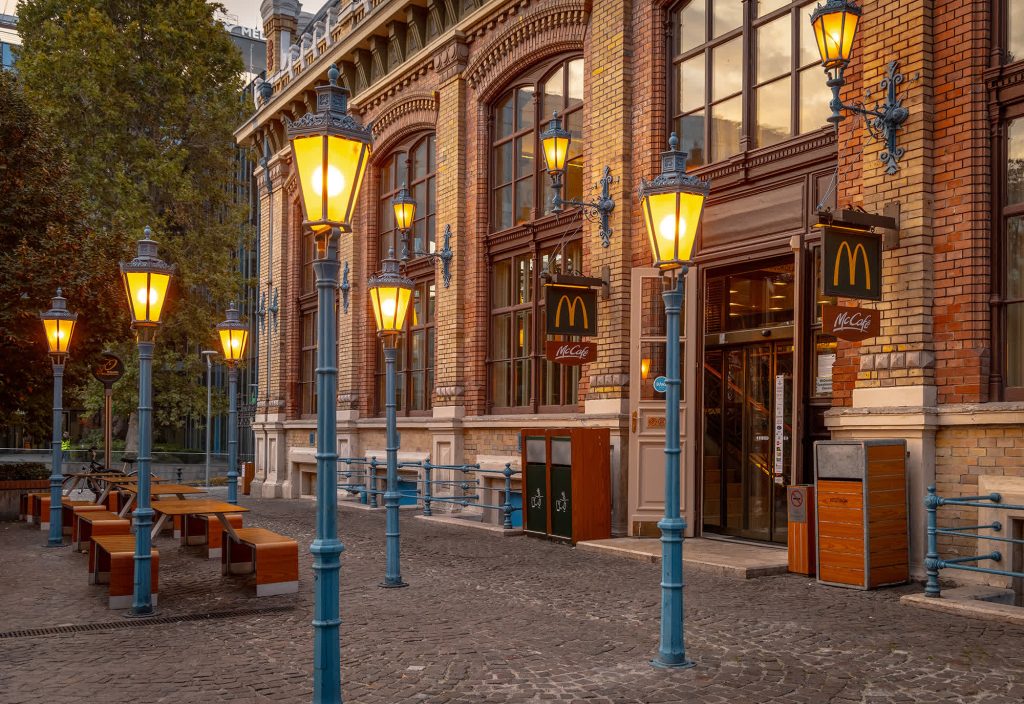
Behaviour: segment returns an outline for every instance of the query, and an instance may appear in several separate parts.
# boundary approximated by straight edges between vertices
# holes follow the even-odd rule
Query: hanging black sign
[[[116,355],[110,352],[103,352],[99,360],[93,369],[93,376],[106,387],[109,388],[123,376],[125,368],[122,360]]]
[[[597,295],[593,289],[550,285],[546,287],[546,334],[553,335],[597,336]]]
[[[825,227],[823,231],[823,294],[829,296],[874,300],[882,300],[882,236],[865,230],[863,231]]]

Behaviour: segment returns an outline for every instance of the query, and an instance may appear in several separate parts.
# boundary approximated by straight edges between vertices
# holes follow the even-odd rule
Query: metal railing
[[[398,469],[413,468],[422,469],[422,477],[418,476],[414,482],[416,488],[414,492],[398,490],[401,498],[414,498],[417,504],[423,504],[423,516],[432,516],[432,504],[443,503],[464,507],[500,510],[503,516],[503,528],[513,529],[512,514],[522,509],[512,505],[512,477],[521,474],[520,470],[513,470],[510,463],[506,463],[503,469],[484,469],[478,464],[446,465],[433,464],[428,457],[420,461],[399,462]],[[360,501],[374,508],[378,507],[377,497],[385,493],[386,475],[378,473],[386,471],[386,462],[373,457],[368,458],[338,457],[338,489],[360,496]],[[481,499],[480,490],[483,478],[488,475],[504,477],[504,504],[485,503]],[[435,479],[433,473],[437,470],[461,473],[461,478]],[[458,489],[462,494],[453,494]],[[411,480],[401,479],[407,483]]]
[[[929,486],[925,500],[927,533],[926,576],[925,595],[929,597],[940,597],[939,571],[943,569],[951,569],[1003,576],[1012,578],[1017,602],[1021,602],[1024,583],[1024,572],[1020,572],[971,564],[986,561],[1001,563],[1004,555],[998,550],[985,554],[944,559],[938,553],[938,539],[940,535],[979,541],[984,540],[1024,547],[1024,539],[980,534],[981,530],[1002,531],[1003,525],[999,520],[986,524],[939,529],[937,521],[938,509],[943,506],[968,507],[1024,511],[1023,505],[1002,504],[1002,497],[999,493],[951,498],[942,497],[937,494],[935,486]]]

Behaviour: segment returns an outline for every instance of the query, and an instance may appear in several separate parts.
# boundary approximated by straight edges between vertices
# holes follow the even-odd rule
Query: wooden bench
[[[82,552],[91,552],[89,547],[90,541],[99,536],[114,535],[131,535],[130,521],[126,519],[120,519],[115,513],[107,511],[90,511],[75,513],[75,519],[76,524],[72,536],[72,543],[75,550]]]
[[[208,514],[196,514],[179,517],[182,521],[181,536],[182,544],[189,545],[205,545],[208,559],[221,558],[222,550],[224,529],[216,515]],[[226,514],[225,517],[233,528],[243,528],[243,514]]]
[[[50,492],[34,492],[25,495],[25,521],[30,524],[38,523],[42,512],[40,503],[43,498],[47,499],[47,507],[48,509]]]
[[[298,592],[298,543],[294,540],[262,528],[241,528],[234,531],[234,537],[222,529],[222,574],[256,574],[256,589],[258,597]]]
[[[64,535],[70,535],[73,533],[74,515],[75,508],[86,511],[101,510],[105,510],[105,507],[97,505],[90,501],[84,500],[72,500],[65,497],[62,500],[62,530]]]
[[[125,609],[131,607],[134,588],[134,569],[135,537],[131,535],[103,535],[93,537],[90,553],[89,584],[109,584],[108,593],[108,606],[112,609]],[[159,550],[151,549],[151,577],[152,603],[156,607],[158,599]]]

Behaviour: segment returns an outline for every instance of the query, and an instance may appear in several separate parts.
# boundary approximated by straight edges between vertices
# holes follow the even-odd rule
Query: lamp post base
[[[70,547],[70,544],[66,543],[51,543],[47,543],[42,545],[42,547],[49,548],[57,548]]]
[[[692,661],[687,660],[677,663],[667,663],[657,659],[654,659],[650,661],[650,666],[660,669],[687,669],[695,667],[696,663]]]
[[[387,589],[409,587],[408,583],[402,582],[402,581],[391,583],[385,581],[377,585],[381,588],[385,588]]]
[[[149,607],[149,609],[145,611],[137,611],[134,609],[129,609],[124,615],[125,618],[132,619],[143,619],[152,618],[158,615],[158,610],[154,607]]]

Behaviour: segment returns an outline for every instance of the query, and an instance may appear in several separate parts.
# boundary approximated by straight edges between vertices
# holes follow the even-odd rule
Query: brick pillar
[[[473,327],[466,303],[472,273],[469,269],[467,214],[468,191],[465,177],[468,147],[467,134],[467,87],[462,72],[466,65],[468,50],[464,37],[458,34],[435,57],[435,69],[440,77],[436,131],[437,181],[436,201],[437,245],[441,248],[444,228],[450,226],[452,233],[451,247],[453,252],[451,285],[445,289],[439,264],[436,277],[436,337],[433,406],[434,418],[451,419],[451,425],[439,428],[434,432],[431,443],[431,461],[440,464],[458,464],[464,462],[462,432],[458,422],[465,414],[465,395],[467,380],[467,330]]]
[[[616,207],[610,215],[611,240],[609,248],[602,247],[597,223],[585,223],[583,246],[586,275],[599,278],[607,271],[610,277],[610,296],[599,299],[598,358],[586,368],[580,384],[587,414],[618,414],[619,424],[611,429],[612,530],[615,535],[625,534],[629,439],[627,423],[629,396],[629,371],[631,244],[631,229],[634,198],[632,164],[632,3],[619,0],[593,0],[585,52],[586,76],[584,118],[586,133],[584,184],[597,183],[608,165],[614,178],[610,191]],[[594,193],[585,191],[585,198],[593,197]]]

